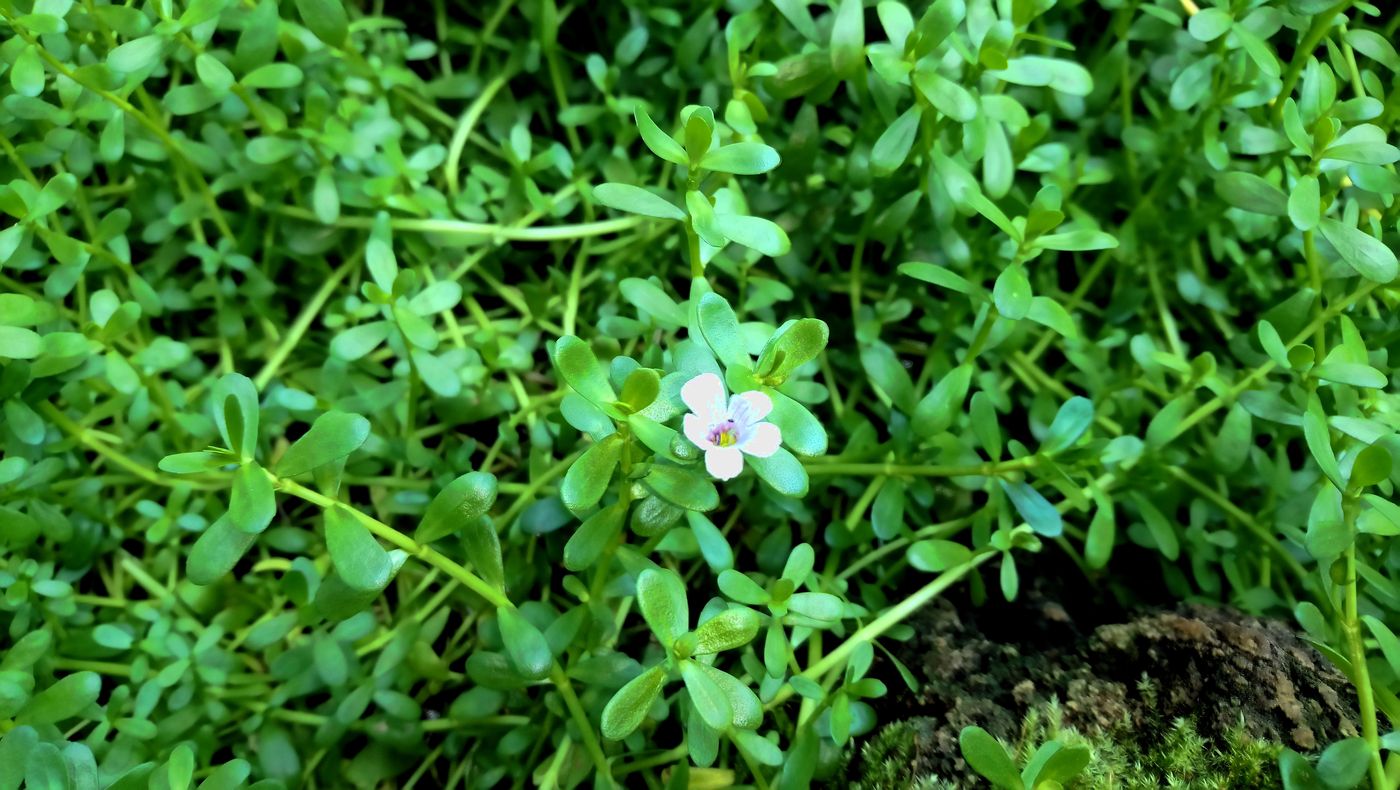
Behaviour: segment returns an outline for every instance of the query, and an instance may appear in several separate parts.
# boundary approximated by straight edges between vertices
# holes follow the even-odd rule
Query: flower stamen
[[[715,424],[710,427],[707,437],[711,443],[719,447],[727,447],[735,445],[737,441],[738,426],[735,420],[727,419]]]

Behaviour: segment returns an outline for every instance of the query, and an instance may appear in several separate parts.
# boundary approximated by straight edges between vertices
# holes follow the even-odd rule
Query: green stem
[[[687,222],[686,229],[688,254],[690,263],[692,280],[704,278],[704,266],[701,254],[700,237]]]
[[[945,572],[896,605],[886,610],[878,617],[855,632],[833,651],[800,674],[804,677],[815,681],[828,672],[836,668],[863,642],[872,642],[891,628],[898,624],[988,560],[1002,555],[1000,551],[985,551],[962,564]],[[766,706],[770,709],[782,703],[794,693],[790,685],[785,685]]]
[[[804,464],[809,476],[848,475],[912,476],[921,477],[951,477],[998,476],[1007,472],[1027,470],[1036,467],[1040,461],[1038,456],[1027,457],[1000,462],[971,465],[911,465],[868,463],[828,463],[817,459],[805,460]]]
[[[1368,670],[1358,611],[1358,601],[1355,547],[1354,543],[1346,549],[1345,558],[1346,577],[1343,630],[1352,671],[1352,680],[1356,687],[1363,735],[1370,749],[1369,762],[1369,772],[1374,790],[1383,790],[1388,787],[1384,767],[1381,760],[1375,701]],[[1354,498],[1348,497],[1344,503],[1344,513],[1350,529],[1354,521],[1357,504]]]
[[[447,157],[444,164],[444,174],[450,194],[456,195],[459,190],[459,174],[461,155],[472,130],[496,94],[513,76],[512,70],[499,74],[488,83],[463,114],[455,129],[449,145]]]
[[[1352,0],[1343,1],[1313,17],[1311,26],[1295,51],[1287,71],[1282,80],[1282,86],[1274,103],[1274,118],[1276,122],[1282,119],[1284,99],[1291,96],[1307,60],[1330,30],[1334,17],[1351,6]]]
[[[260,392],[265,390],[289,355],[295,348],[345,275],[359,263],[359,254],[354,254],[330,275],[308,302],[277,348],[253,379],[255,386]]]
[[[513,604],[505,594],[458,563],[430,546],[421,544],[394,528],[345,504],[288,479],[280,478],[268,471],[268,476],[275,486],[284,492],[326,509],[339,508],[355,519],[384,541],[426,562],[479,595],[497,608],[513,608]]]
[[[170,488],[184,485],[201,490],[221,490],[227,486],[191,478],[175,480],[164,476],[97,439],[88,429],[73,420],[48,401],[38,404],[38,410],[64,432],[92,451],[146,481],[160,486]]]
[[[325,509],[340,508],[384,541],[417,557],[479,595],[497,608],[515,608],[513,604],[505,594],[456,562],[430,546],[420,544],[396,529],[341,502],[287,479],[279,478],[269,472],[268,476],[275,486],[281,490]],[[600,776],[606,780],[609,776],[609,767],[593,728],[561,666],[556,662],[551,671],[551,679],[563,698],[580,730],[581,735]],[[566,469],[568,463],[560,463]],[[572,456],[566,461],[572,463]]]
[[[556,662],[551,671],[551,678],[557,688],[578,728],[581,736],[598,773],[598,778],[603,780],[603,786],[612,786],[611,771],[610,766],[598,740],[592,724],[589,720],[567,676],[560,665]]]
[[[643,224],[647,219],[638,215],[588,223],[559,225],[550,227],[524,227],[446,219],[391,218],[390,225],[396,231],[430,233],[443,235],[476,236],[512,241],[551,241],[577,239],[620,232]],[[268,207],[269,211],[296,219],[322,224],[312,211],[296,206],[281,205]],[[372,227],[374,218],[365,216],[342,216],[331,225],[335,227],[366,230]]]

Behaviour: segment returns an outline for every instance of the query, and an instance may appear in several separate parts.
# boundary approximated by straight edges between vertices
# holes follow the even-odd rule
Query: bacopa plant
[[[1390,352],[1398,347],[1397,12],[1366,0],[758,0],[561,4],[551,0],[427,3],[413,9],[341,0],[0,0],[0,789],[311,787],[803,787],[852,784],[847,758],[919,694],[914,618],[940,595],[971,607],[1078,576],[1130,603],[1192,600],[1290,620],[1355,689],[1355,735],[1302,752],[1261,746],[1285,788],[1400,788],[1399,438]],[[1016,789],[1094,786],[1097,740],[1048,737],[1018,746],[992,722],[973,722],[955,748],[973,778]]]

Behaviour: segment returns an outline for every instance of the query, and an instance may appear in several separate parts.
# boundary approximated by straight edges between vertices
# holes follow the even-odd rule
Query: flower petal
[[[681,387],[681,397],[686,406],[708,424],[714,421],[726,412],[726,390],[723,381],[714,373],[706,372],[691,378]]]
[[[771,398],[766,394],[757,390],[734,394],[730,404],[730,409],[734,414],[737,422],[747,425],[756,423],[767,417],[774,407]],[[743,410],[744,420],[737,419]]]
[[[695,414],[686,414],[683,419],[683,430],[685,437],[703,451],[707,451],[716,446],[708,439],[709,425],[703,418]]]
[[[705,457],[706,469],[711,475],[720,480],[729,480],[739,475],[743,468],[743,454],[736,445],[728,447],[713,447],[705,451]]]
[[[750,428],[748,433],[737,446],[743,452],[757,457],[766,458],[772,456],[777,450],[781,443],[781,432],[776,424],[765,422],[760,422]]]

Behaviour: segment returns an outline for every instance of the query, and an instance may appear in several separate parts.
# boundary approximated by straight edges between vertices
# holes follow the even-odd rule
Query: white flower
[[[692,413],[685,415],[683,425],[685,436],[704,452],[706,467],[710,474],[720,480],[731,480],[743,470],[743,454],[764,458],[774,455],[782,441],[778,426],[762,420],[772,411],[772,401],[766,394],[756,391],[738,393],[729,399],[723,381],[714,373],[703,373],[687,381],[681,389],[681,398]]]

